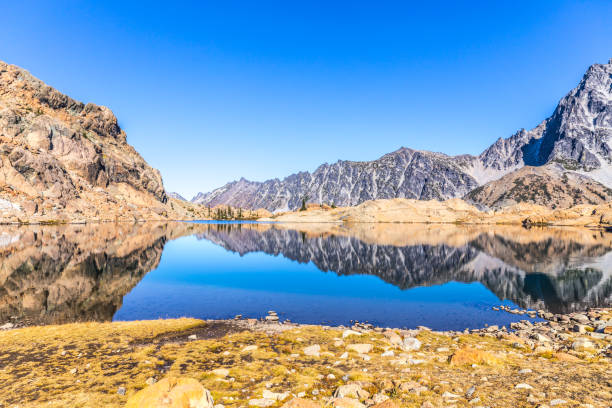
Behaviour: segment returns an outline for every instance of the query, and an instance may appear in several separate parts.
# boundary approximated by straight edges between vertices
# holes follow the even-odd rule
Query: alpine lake
[[[493,309],[501,306],[554,313],[566,313],[610,305],[612,297],[612,233],[584,228],[524,228],[519,226],[407,224],[285,224],[194,221],[190,222],[0,226],[0,325],[10,322],[19,326],[89,321],[122,321],[185,317],[205,319],[264,318],[268,311],[275,311],[281,321],[330,325],[349,325],[356,321],[384,327],[409,328],[424,326],[437,330],[463,330],[538,318]]]

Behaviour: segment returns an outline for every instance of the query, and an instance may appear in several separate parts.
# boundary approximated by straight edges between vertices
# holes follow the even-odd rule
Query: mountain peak
[[[594,64],[589,67],[579,84],[560,101],[553,114],[531,130],[521,129],[508,138],[499,138],[478,156],[465,154],[452,157],[445,154],[402,147],[375,160],[358,162],[341,160],[331,165],[321,165],[313,173],[303,172],[291,175],[282,180],[275,179],[260,183],[246,183],[240,186],[232,183],[201,196],[201,203],[228,204],[245,208],[265,208],[269,210],[292,210],[298,208],[305,197],[312,202],[346,206],[355,205],[367,200],[390,198],[443,199],[461,197],[478,186],[501,178],[526,166],[542,166],[549,163],[558,163],[567,171],[575,171],[592,178],[608,187],[612,187],[612,149],[608,143],[612,135],[612,60],[607,64]]]

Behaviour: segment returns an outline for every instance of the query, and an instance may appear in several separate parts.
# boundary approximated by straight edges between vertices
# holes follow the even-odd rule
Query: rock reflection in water
[[[110,321],[122,303],[123,296],[139,283],[146,273],[157,267],[165,244],[169,239],[190,234],[194,227],[190,224],[155,224],[106,223],[90,225],[33,226],[1,226],[0,231],[0,323],[12,320],[20,324],[55,324],[80,321]]]
[[[527,230],[517,227],[476,227],[441,225],[360,224],[352,226],[326,225],[172,223],[110,224],[87,225],[0,227],[0,322],[13,321],[29,324],[50,324],[80,321],[109,321],[122,305],[124,297],[151,271],[158,267],[166,242],[191,234],[241,255],[256,252],[281,256],[302,263],[312,263],[321,271],[344,275],[373,275],[404,290],[421,286],[441,285],[450,282],[480,282],[500,299],[508,299],[523,307],[540,308],[555,312],[564,312],[591,306],[609,305],[612,292],[612,234],[584,229],[549,229]],[[203,318],[201,310],[192,314]]]
[[[209,240],[241,255],[259,251],[288,258],[303,263],[312,262],[322,271],[328,271],[343,275],[365,274],[374,275],[402,289],[443,284],[452,281],[482,283],[500,299],[507,299],[525,308],[539,308],[558,313],[563,313],[591,306],[605,306],[610,304],[612,291],[612,234],[597,230],[561,228],[544,228],[527,230],[520,227],[462,226],[409,224],[360,224],[349,226],[309,225],[305,224],[285,225],[222,225],[209,225],[206,232],[198,234],[199,238]]]

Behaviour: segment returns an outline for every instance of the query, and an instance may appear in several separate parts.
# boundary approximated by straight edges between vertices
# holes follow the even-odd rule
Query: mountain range
[[[341,160],[332,164],[323,164],[313,172],[300,172],[281,179],[273,179],[262,182],[249,181],[243,178],[206,193],[199,193],[190,201],[208,206],[225,205],[246,208],[264,208],[271,211],[283,211],[299,209],[303,200],[314,203],[342,206],[353,206],[368,200],[395,198],[407,198],[423,200],[461,198],[488,208],[523,201],[538,203],[553,207],[571,204],[598,204],[612,199],[612,149],[609,144],[612,133],[612,59],[606,64],[595,64],[589,67],[578,86],[561,99],[552,115],[532,130],[520,130],[506,139],[500,138],[478,156],[470,155],[449,156],[445,154],[411,149],[403,147],[376,160],[362,162]],[[571,191],[565,188],[566,183],[557,182],[557,190],[541,188],[534,195],[526,181],[534,177],[532,173],[538,173],[541,180],[572,180]],[[533,171],[520,171],[526,167],[538,167]],[[513,190],[505,194],[495,192]],[[523,173],[530,173],[526,179]]]

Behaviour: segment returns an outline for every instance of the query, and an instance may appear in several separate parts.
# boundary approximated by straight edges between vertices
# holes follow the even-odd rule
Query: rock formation
[[[90,103],[84,104],[57,91],[18,67],[0,61],[0,219],[4,222],[35,221],[50,222],[70,220],[160,219],[171,213],[160,173],[149,166],[126,140],[126,134],[119,126],[116,118],[108,108]]]
[[[497,180],[490,182],[471,191],[465,198],[469,202],[473,202],[491,208],[501,208],[522,202],[530,203],[554,208],[567,208],[581,204],[602,204],[612,200],[612,190],[589,177],[579,173],[567,170],[557,163],[552,163],[538,167],[527,166],[508,174]]]
[[[333,164],[323,164],[312,173],[302,172],[280,179],[257,182],[240,179],[208,193],[200,193],[193,198],[193,202],[212,206],[224,204],[249,208],[265,208],[271,211],[285,211],[298,209],[303,199],[311,202],[351,206],[370,200],[396,198],[427,200],[433,199],[440,200],[463,196],[477,187],[500,178],[525,166],[540,166],[550,163],[559,163],[565,168],[564,174],[579,173],[592,178],[607,187],[612,188],[612,150],[608,144],[612,133],[612,60],[607,64],[594,64],[589,68],[578,86],[560,101],[552,116],[530,131],[521,130],[507,139],[500,139],[478,156],[464,155],[454,156],[402,148],[377,160],[366,162],[340,161]],[[565,198],[551,201],[540,195],[531,200],[550,206],[567,202]],[[561,195],[572,195],[570,190]]]

